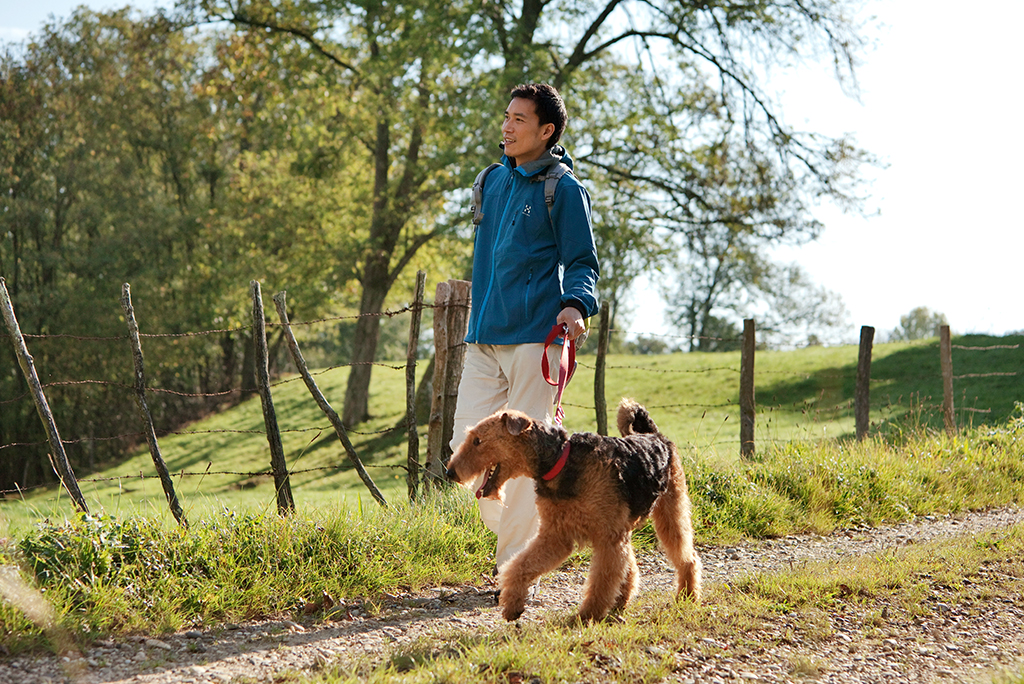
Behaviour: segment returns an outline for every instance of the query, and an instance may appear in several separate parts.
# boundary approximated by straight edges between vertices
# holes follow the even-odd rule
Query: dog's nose
[[[449,467],[446,471],[446,475],[449,481],[457,482],[457,474],[454,468]]]

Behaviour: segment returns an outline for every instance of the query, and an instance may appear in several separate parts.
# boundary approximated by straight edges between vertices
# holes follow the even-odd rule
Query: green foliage
[[[17,541],[17,560],[21,560],[52,603],[60,607],[60,626],[74,633],[98,634],[139,630],[173,630],[188,625],[299,611],[308,603],[326,594],[335,600],[379,596],[386,591],[471,581],[490,569],[490,536],[462,497],[437,496],[419,505],[355,513],[319,511],[314,519],[228,512],[194,524],[187,530],[168,530],[149,518],[80,515],[57,525],[45,521]],[[19,633],[8,633],[4,644],[16,649],[39,636],[40,625],[24,629]]]

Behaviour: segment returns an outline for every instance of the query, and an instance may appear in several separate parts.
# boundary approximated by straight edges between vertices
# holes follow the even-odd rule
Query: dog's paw
[[[499,603],[505,620],[511,622],[518,620],[525,610],[525,596],[513,597],[508,590],[503,590],[499,597]]]
[[[522,616],[524,608],[510,608],[507,606],[502,609],[502,615],[508,623],[513,623]]]

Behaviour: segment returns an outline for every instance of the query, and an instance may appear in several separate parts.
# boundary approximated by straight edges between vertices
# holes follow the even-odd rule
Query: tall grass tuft
[[[907,520],[919,514],[960,512],[1024,502],[1024,405],[1019,404],[1016,412],[1003,427],[984,426],[951,435],[922,426],[902,430],[898,445],[879,437],[859,442],[850,440],[796,441],[773,445],[751,462],[704,462],[695,454],[683,455],[696,515],[697,537],[705,542],[741,537],[768,537],[800,532],[828,533],[837,528]]]
[[[188,530],[166,529],[148,519],[82,515],[59,524],[43,523],[16,542],[16,551],[7,550],[58,609],[58,620],[67,629],[86,638],[106,633],[176,630],[188,626],[295,612],[325,594],[335,599],[378,596],[385,592],[438,584],[475,582],[491,569],[493,542],[465,497],[453,492],[430,497],[423,505],[367,510],[362,513],[318,511],[315,518],[244,514],[226,511],[218,517],[194,523]],[[13,651],[38,641],[45,635],[42,626],[34,625],[5,606],[0,612],[0,642]]]

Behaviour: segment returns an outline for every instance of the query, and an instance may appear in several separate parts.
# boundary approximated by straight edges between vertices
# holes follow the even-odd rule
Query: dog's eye
[[[479,437],[474,437],[473,441],[473,445],[475,446],[479,446],[481,443],[481,441]]]

